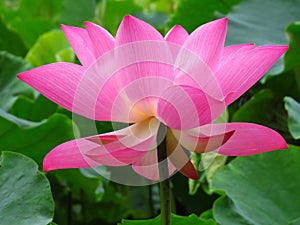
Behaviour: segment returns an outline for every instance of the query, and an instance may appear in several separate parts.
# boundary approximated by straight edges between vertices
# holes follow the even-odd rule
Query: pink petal
[[[240,44],[236,45],[228,46],[223,49],[218,68],[222,69],[222,66],[227,63],[227,61],[231,60],[231,59],[240,54],[243,52],[253,49],[256,46],[252,43],[248,43],[250,44]]]
[[[228,20],[226,17],[222,19],[216,20],[205,24],[201,26],[191,33],[190,35],[184,43],[183,47],[187,48],[197,54],[213,71],[217,68],[222,52],[225,40]]]
[[[178,140],[181,145],[188,150],[197,153],[203,153],[212,151],[218,148],[227,142],[231,137],[235,131],[234,130],[228,131],[226,131],[225,126],[223,130],[221,130],[221,126],[218,130],[212,125],[206,125],[201,127],[200,127],[189,130],[182,131],[176,130],[172,130],[173,133]]]
[[[90,37],[88,33],[85,29],[69,26],[65,25],[61,25],[63,31],[74,51],[80,61],[84,67],[87,67],[93,63],[96,59],[96,55],[95,48]]]
[[[223,131],[225,128],[226,132],[234,130],[234,133],[227,142],[215,151],[220,154],[231,156],[245,156],[265,152],[287,148],[287,144],[280,134],[270,128],[255,124],[247,123],[229,123],[225,124],[212,124],[210,129]]]
[[[250,88],[253,85],[263,76],[278,59],[279,57],[287,51],[288,47],[286,46],[264,46],[246,51],[241,51],[233,57],[226,61],[226,63],[221,66],[215,74],[215,75],[218,80],[223,91],[223,93],[226,97],[226,104],[228,105],[234,101]]]
[[[174,85],[165,90],[158,103],[158,107],[157,116],[164,124],[171,128],[183,130],[192,128],[209,123],[222,113],[225,109],[225,105],[220,101],[216,100],[205,93],[200,89],[188,86],[176,86]]]
[[[156,138],[159,122],[155,119],[153,120],[145,121],[117,131],[85,138],[76,139],[62,144],[58,146],[48,153],[44,159],[44,170],[47,171],[66,168],[81,168],[92,167],[100,165],[115,166],[122,166],[134,163],[142,157],[149,151],[156,147]]]
[[[112,121],[129,122],[138,122],[152,116],[156,116],[157,110],[157,105],[158,99],[168,87],[172,85],[171,81],[162,77],[155,76],[151,76],[152,74],[146,77],[142,77],[139,79],[136,78],[131,80],[131,78],[126,76],[126,72],[131,70],[132,66],[128,66],[115,75],[104,84],[99,93],[100,98],[96,105],[96,111],[110,110],[110,116]],[[153,73],[157,75],[154,70]],[[141,69],[144,67],[140,67]]]
[[[18,78],[33,87],[47,98],[68,110],[94,120],[111,121],[111,108],[102,107],[95,109],[95,105],[103,96],[98,96],[101,86],[100,78],[95,75],[91,77],[86,75],[83,67],[75,64],[67,63],[54,63],[46,65],[18,74]],[[113,100],[108,99],[109,102]]]
[[[86,31],[87,31],[90,38],[93,44],[95,52],[95,57],[98,58],[107,52],[113,49],[114,47],[114,39],[112,35],[106,30],[103,28],[102,27],[90,22],[85,22]]]
[[[118,29],[116,36],[116,46],[118,46],[129,43],[134,42],[140,41],[155,40],[163,40],[163,38],[159,32],[157,30],[147,23],[132,16],[128,15],[123,18],[123,20]]]
[[[175,25],[174,27],[170,29],[168,33],[166,34],[165,39],[167,41],[175,44],[182,45],[188,37],[189,36],[187,32],[183,27],[179,25]]]
[[[16,76],[20,79],[34,88],[46,97],[52,101],[67,109],[68,110],[72,111],[73,103],[76,90],[79,83],[84,73],[83,67],[75,64],[67,63],[57,63],[49,64],[21,73]]]

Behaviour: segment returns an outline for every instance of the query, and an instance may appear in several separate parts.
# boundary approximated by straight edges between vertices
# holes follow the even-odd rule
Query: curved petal
[[[189,36],[187,32],[183,27],[179,25],[174,25],[165,36],[165,40],[172,43],[180,45],[184,45],[183,44],[188,37]]]
[[[189,129],[203,125],[209,123],[221,114],[225,110],[225,105],[220,101],[216,100],[205,93],[200,89],[188,86],[173,85],[166,90],[160,98],[158,104],[158,108],[157,115],[160,120],[169,127],[171,128],[183,130]]]
[[[65,63],[62,62],[58,63],[49,64],[21,73],[16,76],[20,79],[34,88],[46,97],[52,101],[65,108],[70,111],[72,111],[73,103],[76,90],[80,81],[84,74],[84,68],[78,65],[70,63]]]
[[[90,37],[88,33],[85,29],[81,28],[64,25],[61,25],[63,31],[65,35],[73,49],[78,58],[84,67],[87,67],[93,63],[96,59],[96,55],[95,48]]]
[[[283,54],[287,51],[288,47],[286,46],[263,46],[245,51],[241,51],[233,57],[232,57],[215,72],[215,75],[219,82],[222,89],[223,93],[226,98],[225,100],[227,105],[233,102],[245,92],[261,78],[279,58]]]
[[[228,141],[215,151],[220,154],[231,156],[245,156],[265,152],[287,148],[287,144],[280,134],[270,128],[255,124],[247,123],[228,123],[226,124],[212,124],[210,129],[218,130],[218,129],[222,130],[226,129],[226,132],[234,130],[234,134],[230,137]]]
[[[123,18],[123,19],[118,29],[116,36],[116,46],[118,46],[133,42],[152,40],[163,40],[163,38],[159,32],[153,27],[147,23],[132,16],[128,15]]]
[[[156,136],[159,123],[155,118],[151,120],[142,122],[123,129],[118,131],[74,140],[59,145],[46,155],[43,165],[45,171],[67,168],[81,168],[92,167],[100,165],[115,166],[122,166],[134,163],[142,157],[149,151],[156,147]]]
[[[172,132],[181,145],[188,150],[197,153],[201,153],[210,152],[217,149],[228,141],[234,133],[235,132],[234,130],[228,131],[226,131],[226,128],[221,126],[217,129],[212,125],[207,125],[189,130],[182,131],[178,130],[172,130]]]
[[[196,53],[209,67],[213,72],[217,68],[222,52],[224,45],[226,34],[228,19],[224,18],[222,19],[216,20],[205,24],[201,26],[191,33],[184,43],[183,47],[188,49]]]
[[[113,49],[114,47],[114,39],[112,35],[106,30],[103,28],[102,27],[90,22],[85,22],[86,31],[87,31],[90,38],[93,44],[96,58],[98,58],[100,57],[107,52]]]

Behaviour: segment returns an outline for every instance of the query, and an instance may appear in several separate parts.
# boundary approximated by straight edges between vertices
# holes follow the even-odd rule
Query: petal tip
[[[229,19],[226,17],[222,18],[221,18],[214,21],[215,22],[217,22],[226,26],[227,26]]]
[[[84,25],[86,28],[91,27],[95,27],[93,26],[99,27],[99,25],[89,21],[85,21],[84,24]]]
[[[128,14],[124,16],[122,22],[123,23],[129,23],[133,21],[137,21],[140,20],[135,17],[131,15]]]
[[[43,172],[46,172],[44,173],[51,171],[51,169],[48,161],[47,156],[46,156],[43,161]]]

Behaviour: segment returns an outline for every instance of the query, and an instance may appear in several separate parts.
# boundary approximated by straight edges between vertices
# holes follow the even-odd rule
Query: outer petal
[[[242,51],[229,59],[226,63],[219,68],[215,75],[219,82],[223,92],[224,96],[226,96],[226,104],[228,105],[234,101],[250,88],[253,85],[263,76],[278,59],[279,57],[287,51],[288,47],[286,46],[264,46],[246,51]]]
[[[182,130],[189,129],[203,125],[209,123],[213,120],[224,111],[225,105],[220,101],[216,100],[205,93],[200,89],[188,86],[176,86],[174,85],[165,90],[158,103],[158,118],[169,127]]]
[[[140,41],[155,40],[163,40],[163,38],[159,32],[157,30],[147,23],[132,16],[128,15],[123,18],[123,20],[118,29],[116,36],[116,46],[118,46],[129,43],[134,42]]]
[[[173,130],[172,131],[174,135],[182,146],[188,150],[197,153],[202,153],[209,152],[215,150],[227,142],[234,133],[235,132],[234,130],[228,131],[227,132],[225,126],[223,127],[219,127],[217,130],[214,126],[206,125],[201,127],[185,131]]]
[[[275,131],[269,128],[260,125],[248,123],[228,123],[226,124],[212,124],[210,129],[219,130],[217,129],[224,130],[225,127],[226,132],[234,130],[234,133],[227,142],[214,152],[230,156],[243,156],[255,154],[276,150],[287,148],[287,145],[284,139]]]
[[[46,65],[18,74],[18,78],[20,79],[34,88],[46,97],[52,101],[67,109],[68,110],[94,120],[111,121],[111,108],[104,107],[113,100],[111,99],[104,99],[109,102],[104,101],[105,105],[99,108],[95,108],[95,104],[100,101],[103,97],[98,95],[101,89],[101,78],[95,76],[86,76],[85,74],[84,67],[75,64],[67,63],[54,63]]]
[[[114,47],[114,39],[112,35],[106,30],[103,28],[102,27],[90,22],[85,22],[85,26],[89,36],[93,44],[95,50],[95,54],[96,58],[98,58],[107,52],[113,49]]]
[[[156,147],[156,138],[158,126],[158,121],[154,120],[145,121],[115,132],[84,138],[73,140],[62,144],[53,149],[50,153],[48,153],[44,159],[44,170],[47,171],[66,168],[80,168],[91,167],[100,165],[117,166],[121,166],[134,163],[147,153],[147,151],[151,150]]]
[[[19,79],[20,79],[34,88],[42,94],[51,100],[68,110],[72,111],[73,103],[76,90],[80,81],[84,73],[84,68],[78,65],[69,63],[52,63],[54,64],[49,64],[24,72],[17,75]]]
[[[93,63],[96,59],[96,53],[95,48],[90,37],[88,33],[85,29],[70,26],[62,25],[61,24],[62,29],[78,58],[84,67],[87,67]]]
[[[182,45],[188,37],[189,36],[187,32],[183,27],[179,25],[175,25],[174,27],[170,29],[168,33],[166,34],[165,39],[167,41],[175,44]]]
[[[183,47],[187,48],[197,54],[213,71],[217,68],[222,52],[225,40],[228,18],[225,18],[217,20],[205,24],[201,26],[193,32],[190,35],[184,43]]]
[[[53,170],[61,169],[74,168],[87,168],[101,165],[118,166],[123,166],[134,161],[138,158],[143,156],[146,152],[140,152],[129,149],[118,147],[121,148],[109,153],[106,148],[90,141],[86,139],[77,139],[62,144],[58,146],[48,153],[44,159],[43,164],[43,170],[46,172]],[[87,154],[91,151],[96,151],[96,150],[103,153],[98,154],[97,157],[91,157]]]

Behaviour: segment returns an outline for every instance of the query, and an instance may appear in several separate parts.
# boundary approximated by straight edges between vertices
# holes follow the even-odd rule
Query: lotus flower
[[[46,155],[43,165],[45,171],[68,168],[84,168],[102,165],[119,166],[131,165],[135,172],[151,180],[161,180],[158,169],[157,146],[160,142],[158,133],[162,124],[167,127],[165,136],[167,145],[169,177],[177,170],[189,178],[198,179],[197,173],[189,158],[189,151],[197,153],[214,152],[230,156],[245,156],[287,147],[286,142],[277,132],[264,126],[248,123],[234,123],[214,124],[214,120],[233,102],[254,85],[287,50],[287,46],[277,46],[269,45],[257,47],[252,44],[242,44],[224,47],[227,25],[227,18],[216,20],[201,26],[189,35],[183,27],[175,25],[164,37],[152,26],[130,15],[124,17],[119,27],[115,38],[103,28],[90,22],[85,22],[85,29],[63,25],[61,27],[82,65],[60,62],[46,65],[18,74],[18,78],[30,85],[49,99],[66,109],[93,120],[120,122],[130,124],[125,128],[104,134],[79,138],[59,145]]]

